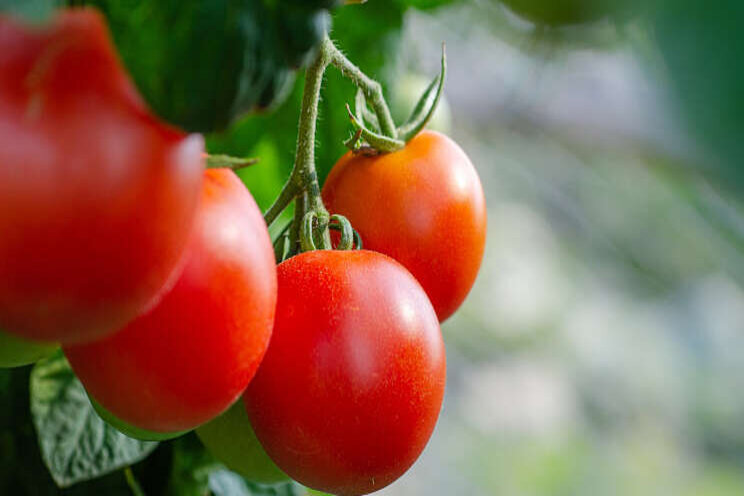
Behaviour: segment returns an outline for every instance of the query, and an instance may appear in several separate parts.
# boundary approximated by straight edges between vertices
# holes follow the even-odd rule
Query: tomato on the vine
[[[206,171],[201,201],[185,256],[185,266],[175,285],[154,308],[139,317],[114,335],[92,343],[63,347],[71,366],[91,396],[115,417],[137,428],[163,433],[192,429],[222,413],[239,397],[253,376],[266,350],[272,330],[276,299],[276,268],[272,245],[262,216],[251,195],[233,172],[226,169],[211,169]]]
[[[278,265],[278,294],[276,320],[271,343],[257,374],[244,395],[246,408],[257,437],[273,461],[292,478],[309,487],[335,494],[364,494],[378,490],[400,477],[417,459],[431,435],[440,411],[445,387],[446,365],[444,345],[436,315],[422,288],[405,268],[387,256],[367,250],[349,251],[322,250],[302,253]]]
[[[441,322],[450,316],[463,302],[476,278],[484,251],[486,232],[486,210],[484,194],[477,172],[463,150],[451,139],[437,132],[424,131],[412,139],[401,151],[373,156],[348,153],[341,158],[330,172],[321,192],[328,211],[346,216],[361,236],[364,248],[384,253],[402,263],[419,281],[428,295]]]
[[[116,330],[141,313],[176,275],[175,269],[186,244],[199,197],[203,166],[203,139],[196,135],[188,136],[157,121],[141,101],[114,52],[102,16],[90,10],[61,11],[46,28],[29,27],[0,14],[0,219],[0,328],[27,339],[72,343],[93,339]]]

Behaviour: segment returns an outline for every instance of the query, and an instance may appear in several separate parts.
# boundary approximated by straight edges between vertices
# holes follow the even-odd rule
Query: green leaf
[[[156,113],[168,121],[191,131],[207,132],[224,128],[236,117],[248,111],[269,109],[286,97],[294,78],[292,71],[304,63],[330,22],[327,10],[259,0],[85,0],[81,3],[98,6],[107,17],[118,50],[140,91]]]
[[[63,488],[79,482],[99,477],[142,460],[154,450],[158,443],[134,440],[120,433],[100,419],[93,409],[82,385],[75,376],[63,355],[59,353],[54,356],[38,363],[32,370],[30,380],[30,400],[31,412],[43,459],[56,483]]]
[[[744,67],[741,63],[741,54],[744,49],[744,32],[741,27],[744,16],[744,3],[738,0],[722,0],[708,3],[695,0],[679,0],[672,2],[659,2],[652,18],[656,38],[676,101],[689,131],[703,149],[704,157],[697,160],[699,170],[715,181],[739,192],[744,191],[744,110]]]
[[[166,494],[170,496],[203,496],[208,494],[208,488],[210,473],[217,469],[222,468],[220,464],[209,454],[193,432],[170,443],[172,450],[172,458],[170,472]]]
[[[212,472],[209,476],[209,488],[214,496],[304,496],[306,493],[303,487],[298,484],[291,482],[269,485],[254,483],[246,480],[239,475],[226,469],[220,469]]]

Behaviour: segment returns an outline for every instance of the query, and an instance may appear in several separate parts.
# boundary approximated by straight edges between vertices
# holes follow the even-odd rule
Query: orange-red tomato
[[[253,376],[268,344],[273,324],[276,299],[276,268],[272,245],[262,215],[250,194],[232,171],[224,169],[211,169],[206,172],[201,202],[190,241],[186,249],[184,269],[175,285],[151,311],[139,317],[114,335],[92,343],[65,347],[64,351],[73,369],[91,396],[116,418],[137,428],[157,432],[173,432],[193,429],[224,411],[239,397]]]
[[[370,157],[348,153],[341,158],[331,171],[323,187],[322,195],[329,212],[345,215],[361,236],[364,248],[387,254],[404,265],[423,286],[442,322],[460,306],[474,283],[483,256],[486,234],[486,210],[484,194],[477,172],[467,156],[456,143],[444,135],[431,131],[423,131],[399,151]]]
[[[354,495],[376,491],[400,477],[417,459],[430,437],[440,411],[445,386],[446,362],[444,347],[437,317],[423,289],[405,268],[387,256],[371,251],[326,251],[304,252],[278,265],[278,296],[275,326],[269,349],[244,398],[251,424],[262,446],[281,470],[304,485],[333,494]]]
[[[199,135],[188,136],[157,121],[145,107],[118,60],[101,16],[90,10],[62,11],[44,28],[26,26],[0,14],[0,328],[27,339],[69,342],[85,341],[116,330],[143,311],[176,275],[175,269],[185,247],[198,201],[203,169],[203,140]]]

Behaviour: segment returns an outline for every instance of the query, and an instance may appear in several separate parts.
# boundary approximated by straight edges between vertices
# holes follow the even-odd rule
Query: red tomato
[[[322,195],[329,212],[346,216],[361,236],[364,248],[384,253],[402,263],[419,281],[428,295],[440,320],[444,321],[460,306],[475,281],[484,251],[486,232],[486,210],[484,194],[477,172],[464,152],[454,141],[437,132],[423,131],[399,151],[371,157],[349,153],[343,156],[331,171],[323,187]]]
[[[364,494],[378,490],[400,477],[417,459],[431,435],[440,411],[445,385],[445,351],[436,315],[420,285],[401,265],[388,257],[371,251],[316,251],[303,253],[278,265],[278,295],[276,321],[269,349],[256,376],[247,389],[244,398],[249,417],[259,441],[276,464],[292,478],[309,487],[334,494]]]
[[[139,317],[114,335],[93,343],[64,347],[65,352],[73,369],[91,396],[117,418],[138,428],[156,432],[171,432],[191,429],[213,418],[228,408],[241,394],[253,376],[268,344],[273,324],[276,299],[276,268],[272,245],[262,215],[251,196],[234,173],[225,169],[211,169],[206,172],[201,202],[190,241],[186,249],[184,270],[175,285],[151,311]]]
[[[38,340],[76,342],[98,337],[119,328],[138,315],[177,274],[174,270],[187,242],[199,196],[203,166],[203,140],[199,135],[187,136],[155,120],[141,101],[114,52],[101,15],[89,10],[74,10],[60,13],[46,28],[28,27],[0,14],[0,249],[0,327],[19,336]]]

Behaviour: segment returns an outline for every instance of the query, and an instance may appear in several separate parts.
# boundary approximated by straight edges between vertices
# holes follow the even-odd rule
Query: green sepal
[[[409,141],[419,133],[427,124],[432,117],[440,101],[443,90],[446,73],[446,57],[445,47],[444,43],[442,46],[441,67],[441,73],[435,77],[420,98],[407,121],[397,129],[399,138],[405,142]]]

